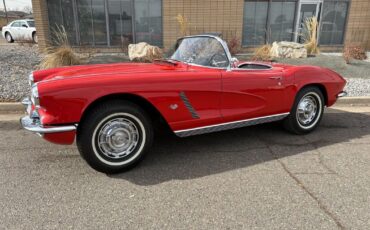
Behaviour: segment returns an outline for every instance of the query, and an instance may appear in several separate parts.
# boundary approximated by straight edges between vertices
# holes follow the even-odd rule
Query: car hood
[[[106,75],[128,76],[133,77],[140,73],[155,73],[169,71],[169,70],[176,71],[182,71],[185,66],[179,63],[176,65],[167,65],[163,63],[118,63],[116,64],[105,64],[85,65],[66,67],[37,71],[34,72],[34,82],[44,81],[49,80],[57,80],[69,78],[90,77],[98,77]]]

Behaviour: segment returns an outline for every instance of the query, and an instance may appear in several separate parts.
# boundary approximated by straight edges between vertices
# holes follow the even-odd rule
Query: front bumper
[[[339,98],[347,96],[349,94],[345,91],[341,91],[337,96],[337,98]]]
[[[31,118],[29,115],[25,116],[20,119],[20,122],[23,128],[29,131],[40,134],[58,133],[65,132],[74,131],[76,130],[76,126],[72,125],[64,126],[55,126],[45,127],[41,125],[39,119]]]
[[[38,114],[36,109],[32,107],[32,103],[30,99],[29,98],[25,98],[22,102],[27,112],[27,115],[21,118],[20,121],[22,127],[27,130],[36,133],[41,134],[45,134],[58,133],[74,131],[76,130],[76,126],[74,125],[60,126],[44,126],[41,124],[39,114]]]

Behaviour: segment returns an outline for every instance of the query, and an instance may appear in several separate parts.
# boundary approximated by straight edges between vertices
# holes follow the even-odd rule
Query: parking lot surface
[[[139,166],[128,172],[116,175],[106,175],[92,170],[80,157],[75,146],[60,146],[49,144],[36,136],[21,129],[14,115],[0,115],[0,217],[2,229],[53,229],[57,228],[92,229],[102,228],[119,229],[370,229],[370,107],[350,108],[327,109],[320,127],[310,135],[298,136],[287,133],[276,123],[181,139],[169,134],[157,139],[149,154]]]

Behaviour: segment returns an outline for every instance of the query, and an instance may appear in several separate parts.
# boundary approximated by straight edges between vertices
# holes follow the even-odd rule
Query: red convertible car
[[[151,146],[158,122],[165,121],[177,136],[182,137],[282,120],[285,128],[296,134],[305,134],[314,130],[319,124],[324,112],[324,107],[333,105],[338,98],[347,95],[343,88],[347,82],[338,74],[328,69],[314,66],[296,66],[281,64],[270,64],[254,62],[241,62],[231,56],[226,43],[217,36],[207,35],[197,35],[179,39],[170,58],[149,63],[124,63],[67,67],[35,71],[30,76],[31,96],[23,101],[27,109],[27,116],[21,118],[21,124],[25,129],[38,134],[48,141],[59,144],[72,144],[75,139],[80,153],[90,166],[101,172],[114,173],[129,169],[138,163]]]

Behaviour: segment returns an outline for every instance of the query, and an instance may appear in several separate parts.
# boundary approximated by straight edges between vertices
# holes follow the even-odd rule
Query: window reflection
[[[153,45],[160,46],[162,45],[162,10],[161,0],[135,0],[135,16],[136,42],[140,42],[144,41],[149,43]]]
[[[294,20],[295,16],[296,0],[282,0],[278,1],[258,0],[246,0],[244,6],[244,15],[243,38],[243,45],[254,46],[264,44],[267,42],[282,41],[292,41],[294,36]]]
[[[270,22],[271,36],[270,40],[271,42],[278,41],[292,41],[293,38],[294,16],[296,4],[295,2],[273,2],[271,3]]]
[[[110,0],[108,3],[109,17],[109,21],[110,41],[111,45],[116,46],[127,46],[128,44],[133,42],[132,25],[132,4],[131,0]]]
[[[106,22],[105,11],[104,0],[92,0],[92,14],[94,37],[94,45],[106,45],[107,43],[107,37]]]
[[[266,43],[266,28],[268,8],[268,2],[247,1],[244,5],[244,15],[243,38],[243,45],[258,45]]]
[[[52,32],[53,31],[57,31],[57,27],[65,26],[64,27],[67,33],[68,39],[70,44],[74,45],[77,44],[76,37],[76,27],[74,23],[73,16],[74,18],[73,4],[72,0],[54,1],[48,1],[49,23]]]
[[[124,47],[133,42],[147,42],[153,45],[162,46],[162,0],[66,0],[47,0],[49,21],[50,26],[55,29],[58,26],[64,26],[67,32],[71,44],[76,45],[106,46],[107,45]]]
[[[336,2],[324,2],[322,18],[321,23],[320,40],[320,44],[328,45],[343,44],[343,39],[348,7],[348,2],[334,1]]]
[[[77,3],[78,13],[78,17],[80,37],[80,44],[83,45],[88,45],[93,44],[93,37],[92,22],[91,17],[92,19],[91,1],[89,0],[79,0]]]

